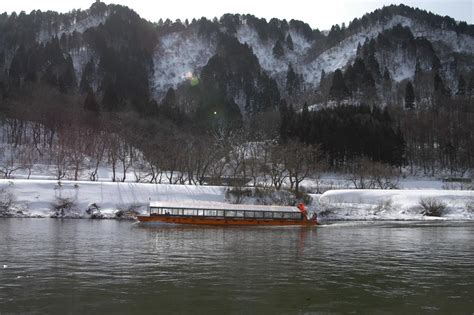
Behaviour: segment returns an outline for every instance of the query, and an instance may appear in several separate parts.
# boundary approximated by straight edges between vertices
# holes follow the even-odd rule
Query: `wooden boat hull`
[[[158,216],[137,216],[137,220],[144,223],[151,222],[158,222],[176,224],[208,225],[221,226],[292,226],[313,226],[317,224],[317,220],[309,220],[267,219],[232,218],[223,218],[201,217],[194,217]]]

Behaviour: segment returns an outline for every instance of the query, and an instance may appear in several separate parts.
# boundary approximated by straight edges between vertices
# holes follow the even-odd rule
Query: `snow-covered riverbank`
[[[321,217],[331,220],[424,220],[429,219],[474,220],[474,191],[468,190],[439,190],[433,189],[411,190],[349,190],[331,190],[319,196],[314,196]],[[440,212],[436,215],[430,215],[422,214],[431,206],[432,208],[439,207]]]
[[[94,204],[98,207],[91,208],[99,208],[102,216],[107,217],[115,217],[117,211],[132,211],[144,213],[150,200],[173,201],[188,200],[214,202],[224,202],[225,187],[175,185],[137,183],[74,181],[32,180],[0,180],[0,188],[12,196],[13,200],[13,216],[24,216],[47,217],[52,215],[55,211],[55,207],[67,200],[72,203],[68,216],[89,217],[86,211]]]
[[[125,182],[56,181],[52,180],[0,180],[0,185],[2,202],[11,197],[11,210],[7,216],[48,217],[57,212],[57,207],[66,202],[70,203],[65,216],[88,218],[99,213],[100,217],[115,218],[117,214],[129,212],[144,213],[150,200],[155,201],[198,202],[226,202],[225,195],[226,187],[208,186],[152,184]],[[474,191],[440,190],[354,190],[331,190],[321,195],[312,195],[313,203],[307,207],[312,211],[316,211],[322,220],[420,220],[433,219],[456,220],[474,220]],[[422,215],[423,209],[420,204],[422,200],[429,202],[441,203],[444,207],[440,216]],[[251,203],[252,199],[245,202]]]

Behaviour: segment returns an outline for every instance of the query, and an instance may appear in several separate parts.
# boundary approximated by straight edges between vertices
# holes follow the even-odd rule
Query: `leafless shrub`
[[[10,179],[14,177],[15,172],[22,169],[23,167],[21,163],[18,163],[22,155],[22,151],[18,148],[0,148],[0,175],[4,178]]]
[[[474,213],[474,198],[471,198],[473,199],[467,201],[465,207],[466,205],[466,210],[470,213]]]
[[[115,213],[115,217],[119,219],[132,219],[139,215],[140,209],[144,207],[144,204],[140,204],[136,203],[138,204],[131,204],[127,205],[123,204],[120,204],[116,206],[117,210]]]
[[[240,204],[247,198],[252,196],[252,191],[250,188],[238,187],[233,187],[231,188],[227,188],[225,192],[225,198],[231,202],[232,203],[236,204]]]
[[[265,188],[257,187],[254,191],[254,195],[257,204],[270,205],[288,205],[293,206],[301,202],[305,204],[309,204],[312,203],[312,198],[306,193],[301,191],[296,193],[292,191],[284,190],[277,190],[270,188]]]
[[[442,186],[442,189],[447,190],[471,190],[474,188],[472,183],[468,182],[444,182]]]
[[[376,215],[377,215],[385,211],[389,210],[393,208],[393,203],[392,199],[383,199],[385,200],[380,200],[374,208],[373,210],[373,214]]]
[[[382,189],[398,189],[399,176],[396,173],[393,168],[388,165],[378,162],[373,162],[365,158],[355,161],[349,170],[348,180],[350,180],[356,189],[373,189],[377,188]]]
[[[76,205],[73,200],[69,198],[57,197],[56,198],[55,202],[52,203],[52,207],[53,213],[51,216],[53,218],[62,218],[72,216],[76,216],[77,214],[77,209]]]
[[[0,216],[7,216],[11,215],[12,209],[15,203],[15,195],[7,188],[3,188],[1,189],[0,190]]]
[[[447,206],[445,203],[435,198],[429,197],[427,198],[421,198],[419,202],[419,204],[422,209],[422,210],[421,214],[427,216],[433,216],[438,217],[442,216],[443,213]]]
[[[105,216],[101,213],[101,209],[100,207],[97,203],[93,203],[89,205],[87,210],[86,211],[87,214],[91,216],[89,217],[92,219],[103,219],[104,217]]]

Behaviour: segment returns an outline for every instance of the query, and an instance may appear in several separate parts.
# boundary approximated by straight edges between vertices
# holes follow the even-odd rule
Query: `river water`
[[[144,226],[130,222],[108,220],[0,219],[0,314],[17,313],[172,313],[244,313],[344,313],[351,312],[365,314],[369,312],[426,313],[449,313],[470,314],[474,313],[474,223],[460,223],[393,222],[385,223],[336,223],[314,228],[286,227],[243,228],[174,226]]]

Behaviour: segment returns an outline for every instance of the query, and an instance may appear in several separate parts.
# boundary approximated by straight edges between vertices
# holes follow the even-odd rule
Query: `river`
[[[432,222],[336,223],[314,228],[288,227],[238,227],[144,226],[130,222],[108,220],[0,219],[0,314],[17,313],[206,313],[220,314],[229,313],[355,313],[364,314],[369,312],[426,313],[454,313],[471,314],[474,310],[474,224],[458,222]]]

